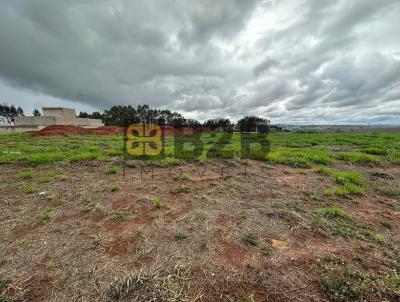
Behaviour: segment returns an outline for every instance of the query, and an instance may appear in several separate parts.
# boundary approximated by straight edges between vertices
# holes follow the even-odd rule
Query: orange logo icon
[[[133,156],[156,156],[160,155],[163,147],[161,138],[162,136],[162,132],[160,126],[156,125],[144,124],[133,124],[128,127],[127,132],[127,136],[126,149],[128,153]]]

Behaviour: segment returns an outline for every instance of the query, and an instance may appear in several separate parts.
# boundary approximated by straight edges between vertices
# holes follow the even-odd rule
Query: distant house
[[[43,107],[41,116],[23,116],[15,117],[14,125],[0,125],[0,133],[12,133],[16,132],[37,131],[42,129],[47,126],[52,125],[68,125],[77,126],[85,128],[94,128],[104,126],[101,119],[77,118],[76,115],[75,110],[70,108],[54,107]]]

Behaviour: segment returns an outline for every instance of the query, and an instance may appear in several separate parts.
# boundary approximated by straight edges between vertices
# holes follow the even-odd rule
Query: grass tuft
[[[33,171],[31,170],[25,170],[27,171],[23,171],[20,173],[20,177],[23,179],[32,179],[33,177]]]
[[[53,214],[51,209],[47,209],[42,213],[41,218],[41,220],[45,222],[51,222],[49,221],[53,220]]]
[[[29,194],[36,192],[37,190],[34,185],[27,185],[25,186],[24,187],[24,191]]]
[[[372,237],[371,231],[369,227],[365,225],[359,224],[353,220],[353,218],[346,212],[342,209],[338,207],[332,207],[328,208],[319,208],[314,211],[315,213],[314,221],[312,223],[313,228],[318,229],[322,229],[328,231],[335,236],[340,236],[348,238],[352,237],[364,240],[366,240]]]
[[[189,237],[181,231],[177,231],[174,236],[174,237],[177,241],[181,241],[186,239]]]
[[[386,242],[384,235],[380,234],[376,234],[374,237],[375,241],[379,243],[380,244],[385,244]]]
[[[162,207],[161,200],[159,197],[157,197],[153,200],[153,204],[155,208],[160,209]]]
[[[243,240],[246,243],[250,245],[253,245],[254,246],[258,244],[258,238],[255,234],[251,233],[248,233],[244,235]]]
[[[350,164],[364,164],[377,163],[380,161],[374,156],[363,153],[355,152],[340,152],[336,154],[336,157],[341,160],[343,160]]]
[[[111,166],[107,168],[106,168],[104,172],[109,175],[116,174],[120,172],[121,168],[117,166]]]
[[[384,196],[398,198],[400,198],[400,188],[397,188],[386,186],[378,188],[377,189],[378,193]]]
[[[175,194],[190,193],[191,191],[190,187],[184,185],[180,185],[182,186],[179,186],[170,190],[170,193]]]
[[[121,188],[118,184],[114,184],[112,185],[110,190],[112,191],[110,192],[115,192],[120,190]]]

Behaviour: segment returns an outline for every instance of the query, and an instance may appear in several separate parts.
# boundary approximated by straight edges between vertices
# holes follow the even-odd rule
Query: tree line
[[[187,119],[181,114],[177,112],[173,112],[167,109],[156,109],[152,108],[147,105],[138,105],[136,108],[131,106],[117,105],[110,108],[102,113],[97,111],[92,113],[80,112],[77,118],[82,118],[101,119],[105,125],[112,125],[126,127],[134,123],[142,123],[162,125],[169,125],[175,128],[187,127],[196,128],[208,128],[214,131],[229,132],[233,131],[252,132],[263,132],[268,130],[270,122],[269,120],[255,116],[245,116],[236,123],[228,119],[221,118],[208,120],[203,123],[193,119]],[[0,106],[0,121],[8,123],[13,123],[16,116],[24,116],[23,108],[3,103]],[[35,116],[41,116],[40,111],[36,109],[31,113]]]
[[[88,118],[101,119],[107,125],[114,125],[126,127],[134,123],[141,123],[163,125],[169,125],[176,128],[186,127],[197,128],[208,128],[214,131],[218,130],[226,132],[234,131],[253,132],[264,132],[268,130],[270,124],[270,120],[255,116],[245,116],[236,123],[235,123],[228,119],[219,118],[217,119],[210,119],[202,123],[196,120],[184,118],[182,114],[165,109],[161,110],[151,108],[147,105],[140,105],[135,108],[131,106],[124,106],[118,105],[104,111],[104,113],[96,112],[90,113],[84,112],[80,112],[78,117],[83,118]]]
[[[5,103],[0,103],[0,120],[1,122],[10,124],[10,123],[14,122],[15,117],[20,116],[24,116],[24,112],[22,108],[21,107],[17,107],[13,105],[9,105]]]

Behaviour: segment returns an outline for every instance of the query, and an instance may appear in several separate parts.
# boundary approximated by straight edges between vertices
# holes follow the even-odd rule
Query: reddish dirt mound
[[[39,131],[30,132],[33,137],[42,136],[46,136],[69,135],[88,134],[99,135],[110,135],[121,134],[125,133],[126,129],[122,127],[114,126],[104,126],[96,128],[84,128],[76,126],[62,125],[50,125],[52,126],[47,126]]]
[[[126,133],[126,128],[117,126],[105,126],[94,128],[83,128],[78,126],[68,125],[50,125],[38,131],[34,131],[30,132],[33,137],[42,136],[47,136],[70,135],[83,135],[87,134],[94,135],[111,135],[122,134]],[[164,136],[174,136],[178,134],[190,135],[196,132],[202,132],[209,133],[210,129],[207,128],[203,129],[181,128],[176,129],[170,126],[161,126]]]
[[[222,248],[222,254],[223,258],[233,265],[238,266],[249,264],[251,260],[251,258],[250,254],[239,246],[230,244],[228,243],[223,243]]]

